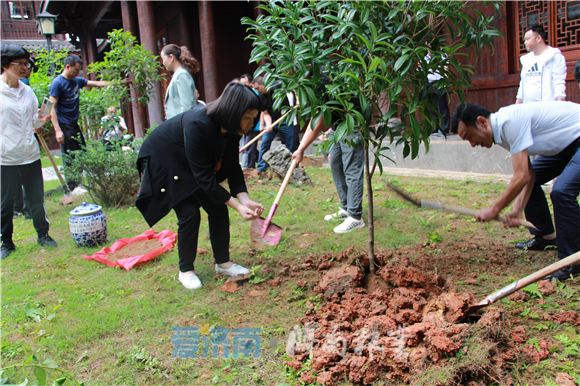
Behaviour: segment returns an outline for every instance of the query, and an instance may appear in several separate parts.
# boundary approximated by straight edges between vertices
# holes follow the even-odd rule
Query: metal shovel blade
[[[280,242],[282,231],[280,227],[275,224],[271,222],[268,226],[262,238],[262,234],[264,226],[266,219],[260,217],[259,219],[253,220],[250,228],[250,232],[251,240],[255,247],[259,248],[262,247],[271,247],[275,246]]]

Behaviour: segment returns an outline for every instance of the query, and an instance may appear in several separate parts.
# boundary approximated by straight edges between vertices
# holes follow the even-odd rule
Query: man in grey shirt
[[[572,102],[547,101],[507,106],[492,114],[484,107],[470,103],[459,105],[452,120],[451,132],[470,142],[472,147],[479,146],[490,148],[494,143],[507,149],[512,155],[514,174],[507,188],[496,202],[490,207],[482,208],[476,218],[480,221],[489,221],[497,217],[500,212],[514,201],[512,211],[506,214],[509,226],[519,226],[517,220],[521,219],[524,208],[527,220],[534,224],[539,230],[529,230],[535,238],[525,243],[518,243],[516,247],[532,249],[543,249],[549,245],[557,245],[559,259],[565,258],[574,253],[580,251],[580,207],[578,203],[578,197],[580,193],[580,105]],[[554,210],[554,216],[557,233],[555,231],[547,201],[541,185],[558,177],[550,194]],[[580,273],[580,265],[574,265],[547,277],[563,280]],[[539,155],[532,164],[529,159],[529,155]]]

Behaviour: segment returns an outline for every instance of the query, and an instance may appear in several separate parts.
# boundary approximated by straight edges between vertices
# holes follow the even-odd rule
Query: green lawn
[[[196,271],[204,286],[198,291],[188,291],[178,281],[177,248],[147,264],[129,271],[114,269],[82,257],[97,252],[98,248],[78,248],[67,229],[70,207],[62,207],[59,195],[54,195],[46,202],[47,214],[51,224],[50,234],[60,243],[57,249],[46,249],[36,245],[36,235],[31,222],[16,218],[14,239],[18,250],[1,263],[2,305],[2,367],[18,364],[33,354],[40,360],[52,359],[62,368],[87,385],[301,385],[296,377],[285,370],[284,357],[288,333],[308,309],[306,302],[322,302],[311,290],[306,295],[295,283],[301,279],[315,284],[319,272],[301,271],[294,276],[285,277],[278,288],[270,288],[258,283],[246,283],[235,295],[219,291],[225,279],[216,280],[212,255],[198,256]],[[442,243],[471,240],[485,247],[489,240],[500,241],[506,250],[512,251],[513,241],[526,239],[529,235],[524,229],[505,229],[498,223],[478,224],[471,219],[431,210],[417,209],[401,201],[386,188],[385,177],[394,180],[419,197],[475,208],[490,204],[505,187],[500,184],[383,176],[374,180],[375,228],[375,245],[378,252],[394,251],[424,244],[435,238]],[[368,228],[340,236],[331,230],[338,223],[324,222],[323,215],[336,211],[338,200],[329,169],[307,169],[315,186],[288,187],[273,220],[284,229],[279,246],[256,253],[250,241],[249,223],[242,221],[236,213],[231,213],[231,258],[249,268],[259,266],[271,269],[269,275],[255,269],[257,281],[278,275],[281,262],[296,264],[312,254],[337,253],[354,246],[356,250],[365,253],[368,243]],[[261,328],[261,356],[255,359],[235,358],[173,359],[172,327],[203,327],[210,325],[233,328]],[[109,228],[107,247],[120,238],[134,237],[149,228],[136,208],[105,209]],[[518,266],[505,266],[497,278],[481,279],[475,290],[477,298],[499,288],[511,277],[521,277],[554,260],[554,253],[531,258],[518,257]],[[545,384],[545,376],[553,377],[564,365],[555,359],[549,366],[544,362],[513,370],[514,381],[537,385]],[[268,208],[274,200],[280,181],[251,181],[247,182],[251,197]],[[579,339],[567,325],[559,329],[529,329],[529,338],[567,334],[572,339]],[[572,295],[569,299],[556,295],[555,305],[562,301],[571,309],[578,310],[579,284],[573,283],[567,287]],[[211,250],[205,213],[203,213],[198,248]],[[167,229],[177,232],[177,220],[173,212],[154,227],[156,231]],[[33,373],[11,370],[6,374],[18,380]],[[578,354],[569,354],[576,367],[567,366],[578,374]],[[259,298],[250,297],[249,292],[256,289],[265,293]],[[49,373],[50,384],[59,374],[52,369]],[[458,283],[460,288],[474,290],[465,283]],[[487,269],[484,261],[478,268],[484,273]],[[46,186],[58,185],[58,181],[51,181]],[[77,198],[76,206],[87,199]],[[367,216],[366,196],[363,216]],[[541,324],[540,318],[528,323]]]

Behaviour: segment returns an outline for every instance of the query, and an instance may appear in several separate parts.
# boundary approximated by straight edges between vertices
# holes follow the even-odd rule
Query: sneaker
[[[39,236],[37,240],[37,243],[45,247],[58,247],[58,245],[55,240],[51,238],[48,234],[47,234],[43,236]]]
[[[202,284],[199,278],[193,273],[187,274],[189,275],[185,275],[181,272],[179,272],[178,279],[183,285],[186,289],[194,290],[202,287]]]
[[[348,218],[349,216],[348,212],[341,208],[339,208],[339,211],[335,213],[327,215],[324,218],[325,221],[337,220],[344,219]]]
[[[12,245],[4,243],[3,243],[1,247],[1,254],[0,259],[4,259],[8,257],[10,254],[16,250],[16,246],[12,244]]]
[[[224,274],[230,276],[249,275],[250,271],[244,267],[237,264],[233,264],[229,269],[225,269],[221,268],[216,264],[215,269],[217,274]]]
[[[364,221],[362,218],[359,220],[353,219],[355,218],[349,216],[343,223],[338,226],[334,228],[334,232],[337,233],[347,233],[364,227],[365,225]]]

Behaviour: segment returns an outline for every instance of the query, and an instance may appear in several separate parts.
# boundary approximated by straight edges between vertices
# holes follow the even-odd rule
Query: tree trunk
[[[368,252],[370,273],[375,275],[375,266],[374,243],[374,216],[373,201],[372,178],[369,168],[369,145],[365,140],[365,178],[367,187],[368,203],[368,222],[369,244],[369,248]]]

